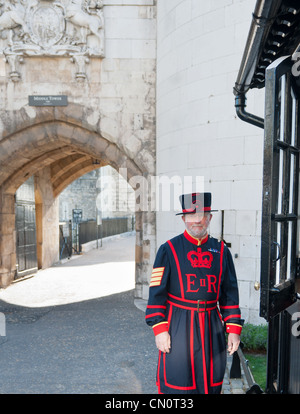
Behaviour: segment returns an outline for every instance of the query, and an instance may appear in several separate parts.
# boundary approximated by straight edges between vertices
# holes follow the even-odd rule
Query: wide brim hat
[[[211,204],[212,196],[210,192],[198,193],[193,193],[180,195],[179,198],[182,208],[182,212],[175,214],[177,215],[181,215],[198,213],[201,212],[206,213],[215,212],[219,210],[211,210]]]

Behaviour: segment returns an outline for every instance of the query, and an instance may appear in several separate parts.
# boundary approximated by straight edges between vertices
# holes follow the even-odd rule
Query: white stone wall
[[[157,173],[160,177],[165,175],[169,177],[180,176],[182,180],[187,176],[191,176],[195,185],[197,177],[204,176],[204,190],[213,192],[213,207],[224,212],[225,221],[224,230],[224,238],[231,246],[237,272],[240,290],[240,301],[244,318],[250,323],[262,323],[263,319],[259,318],[259,292],[254,290],[254,282],[260,278],[260,238],[262,191],[263,130],[246,123],[237,118],[235,111],[233,89],[240,65],[256,0],[158,0],[157,11]],[[182,231],[183,227],[181,219],[172,211],[157,213],[157,246]],[[250,91],[248,98],[247,111],[263,116],[264,110],[264,91]],[[217,237],[221,236],[221,213],[215,213],[211,226],[211,234]]]
[[[104,14],[106,27],[105,31],[106,43],[105,54],[107,59],[111,58],[126,59],[156,59],[156,28],[154,0],[104,0]]]

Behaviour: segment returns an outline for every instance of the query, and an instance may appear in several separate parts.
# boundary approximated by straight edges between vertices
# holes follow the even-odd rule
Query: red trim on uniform
[[[185,230],[184,233],[185,238],[192,243],[198,246],[199,244],[201,245],[208,241],[208,234],[201,239],[194,238],[194,237],[189,234],[187,230]]]
[[[194,355],[194,331],[193,327],[194,315],[194,311],[192,311],[191,314],[190,334],[190,348],[191,362],[192,374],[193,382],[192,389],[196,388],[195,372]]]
[[[241,318],[241,315],[240,314],[236,314],[234,315],[230,315],[224,318],[224,322],[228,320],[228,319],[235,318]]]
[[[167,321],[156,324],[151,328],[153,328],[153,332],[155,336],[163,332],[168,332],[169,328],[169,325]]]
[[[196,388],[196,386],[194,383],[193,385],[188,387],[184,386],[178,386],[170,384],[167,382],[166,375],[165,362],[166,354],[163,354],[164,366],[164,375],[165,385],[170,388],[180,390],[192,390]],[[193,380],[194,382],[194,377]]]
[[[195,304],[199,303],[198,302],[197,300],[190,300],[183,298],[176,297],[176,296],[169,293],[168,292],[168,296],[171,298],[184,302]],[[211,300],[213,301],[209,301],[205,302],[208,304],[209,303],[215,303],[218,301],[216,300]],[[204,301],[199,301],[202,303],[204,303]]]
[[[167,354],[163,353],[163,363],[164,377],[165,385],[169,386],[168,385],[167,383],[166,368],[166,355]],[[168,318],[168,325],[170,325],[172,314],[173,309],[172,306],[170,306]],[[159,352],[160,354],[161,356],[161,351]]]
[[[178,258],[175,249],[170,240],[168,240],[168,243],[170,247],[174,257],[177,268],[179,280],[181,293],[181,296],[183,299],[184,295],[184,291],[183,287],[182,276],[180,267]]]
[[[160,376],[160,371],[161,355],[161,351],[159,351],[158,365],[157,368],[157,383],[156,381],[158,389],[158,394],[161,394]]]
[[[202,207],[200,210],[199,207],[196,207],[194,206],[188,209],[182,209],[182,212],[185,213],[190,213],[192,214],[197,211],[198,212],[209,212],[211,211],[211,207]]]
[[[224,242],[221,242],[220,259],[220,267],[219,280],[217,296],[217,300],[219,299],[220,287],[221,283],[221,279],[223,268],[223,260],[224,246]]]
[[[207,394],[208,394],[208,389],[207,372],[205,354],[205,331],[204,327],[205,321],[204,316],[205,318],[205,312],[197,314],[199,315],[200,335],[201,335],[202,349],[202,357],[203,371],[204,389],[204,393]]]
[[[171,301],[172,300],[167,300],[167,303],[172,304],[173,306],[181,308],[187,310],[195,310],[195,307],[187,306],[182,304],[178,304]],[[215,304],[215,305],[211,307],[207,307],[206,306],[205,311],[210,311],[214,309],[216,309],[217,305]],[[199,308],[199,312],[204,311],[204,308]],[[204,303],[206,302],[201,302]],[[214,302],[216,302],[215,300]]]
[[[242,326],[235,324],[226,324],[226,332],[229,333],[234,333],[240,335],[242,331]]]
[[[185,213],[193,213],[195,211],[195,207],[193,207],[189,209],[183,209],[182,212]]]
[[[158,379],[158,393],[162,394],[161,390],[160,377],[160,372],[161,356],[163,356],[163,366],[164,382],[167,386],[166,377],[165,360],[166,354],[159,351],[159,358],[157,375]],[[168,317],[168,327],[170,324],[172,312],[172,306],[170,306]]]
[[[211,322],[211,315],[209,312],[209,327],[210,345],[210,385],[211,387],[218,386],[222,385],[223,381],[223,380],[217,383],[214,382],[213,377],[213,356],[212,343],[212,339]],[[222,322],[222,320],[220,317],[221,320]],[[220,316],[220,314],[218,315]]]
[[[195,373],[194,364],[194,354],[193,350],[194,346],[194,334],[193,329],[194,311],[191,312],[190,333],[190,344],[191,364],[193,381],[193,385],[189,386],[178,386],[170,384],[167,381],[167,376],[165,362],[166,355],[165,353],[163,354],[164,372],[164,381],[166,386],[173,389],[182,390],[191,390],[196,389]],[[171,317],[171,315],[173,308],[171,304],[170,309],[170,313],[168,318],[168,322],[170,323]]]
[[[145,319],[146,319],[156,316],[160,316],[165,317],[165,314],[158,312],[156,313],[150,314],[146,316],[145,315]]]

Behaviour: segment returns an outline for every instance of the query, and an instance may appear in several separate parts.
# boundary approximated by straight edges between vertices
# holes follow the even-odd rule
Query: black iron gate
[[[16,204],[15,208],[16,216],[16,243],[17,265],[17,271],[15,277],[17,279],[29,274],[37,271],[36,229],[35,207],[33,179],[29,179],[26,183],[21,186],[16,193]]]
[[[294,62],[288,57],[280,57],[267,68],[265,77],[266,97],[265,125],[264,164],[263,191],[262,231],[261,262],[261,292],[260,315],[269,322],[267,384],[267,393],[282,393],[287,392],[287,379],[289,365],[290,327],[290,321],[285,310],[296,301],[296,291],[295,287],[297,267],[297,230],[299,175],[299,93],[291,70]]]

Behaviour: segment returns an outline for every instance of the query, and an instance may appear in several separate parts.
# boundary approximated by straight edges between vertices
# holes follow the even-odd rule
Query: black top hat
[[[204,193],[196,193],[184,194],[179,197],[180,202],[182,207],[182,211],[183,212],[175,214],[177,215],[192,214],[198,212],[214,212],[219,210],[212,210],[211,207],[211,193],[206,192]]]

